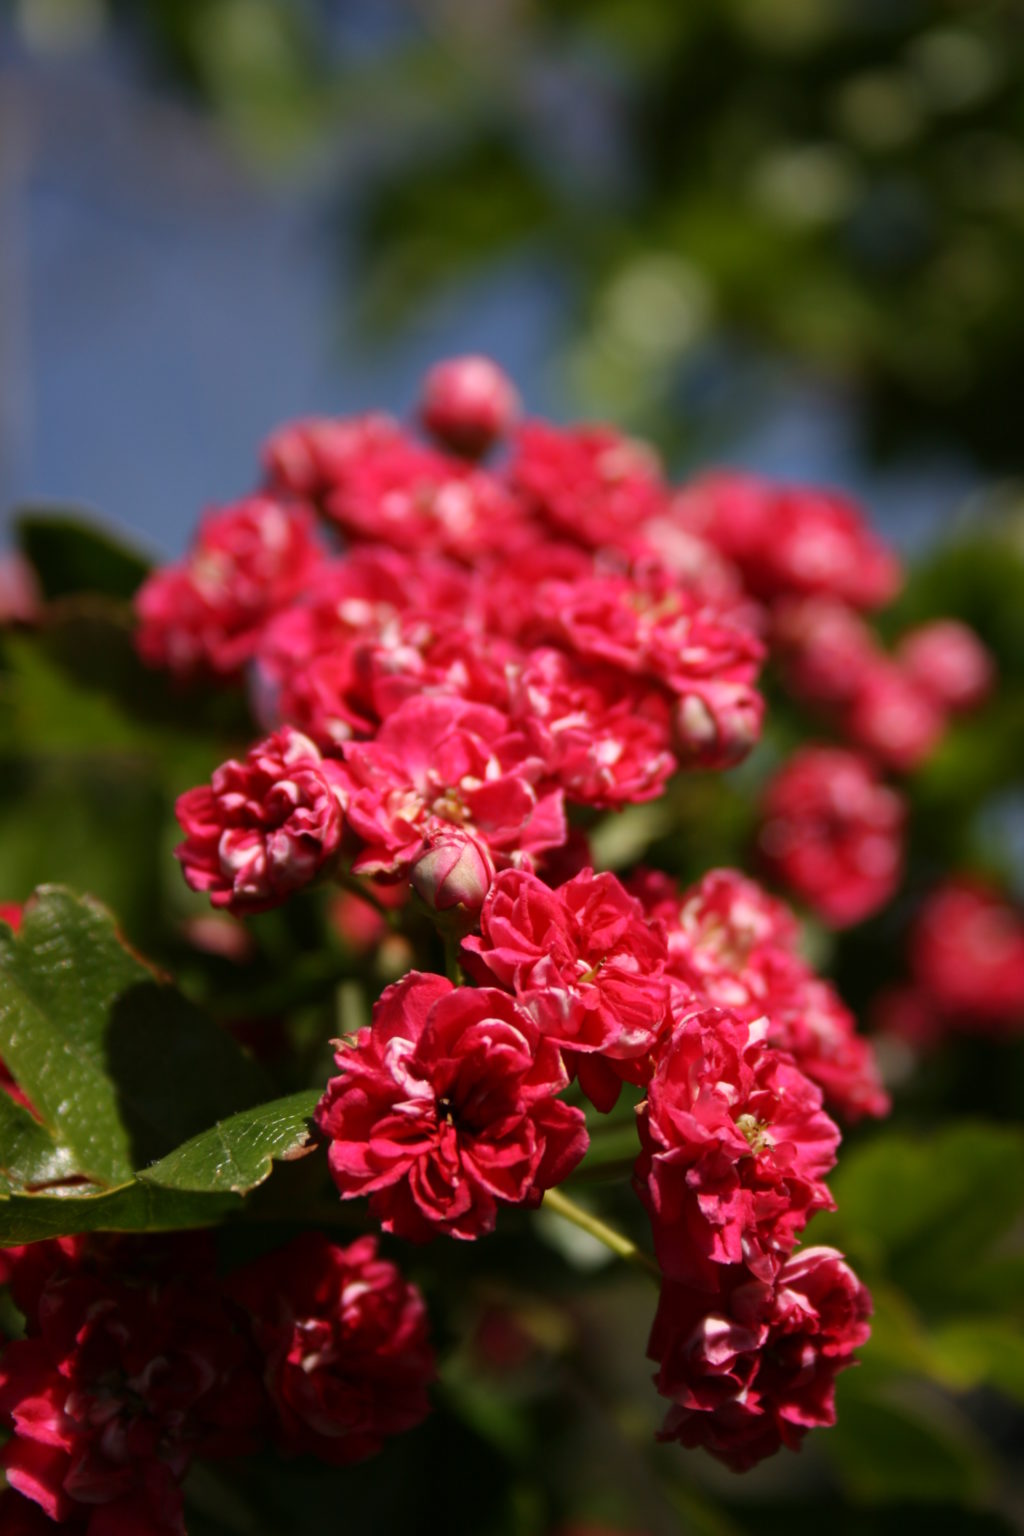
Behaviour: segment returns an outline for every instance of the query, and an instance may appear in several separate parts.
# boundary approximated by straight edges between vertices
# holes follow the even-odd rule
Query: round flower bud
[[[420,414],[423,425],[432,436],[450,450],[470,458],[480,457],[509,432],[520,413],[520,397],[506,374],[491,360],[483,356],[470,355],[443,361],[429,371],[424,382],[420,404]]]
[[[495,867],[486,844],[462,831],[454,830],[438,835],[429,841],[411,869],[411,882],[422,898],[439,913],[460,905],[471,911],[479,910],[494,878]]]
[[[744,683],[717,681],[682,696],[674,711],[674,747],[683,766],[710,769],[723,769],[736,765],[747,755],[760,737],[764,709],[763,700],[754,688]]]

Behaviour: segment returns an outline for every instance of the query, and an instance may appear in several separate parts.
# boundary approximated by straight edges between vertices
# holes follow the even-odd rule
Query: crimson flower
[[[583,1155],[588,1142],[583,1114],[555,1097],[569,1081],[557,1048],[506,993],[490,988],[456,988],[443,977],[413,972],[386,990],[374,1008],[371,1026],[335,1057],[340,1074],[330,1081],[317,1111],[317,1123],[329,1142],[329,1166],[343,1199],[367,1195],[385,1231],[420,1241],[442,1233],[470,1240],[494,1229],[498,1203],[537,1205],[544,1190],[562,1181]]]
[[[754,1278],[742,1264],[722,1272],[720,1291],[713,1298],[669,1281],[663,1287],[647,1353],[659,1366],[655,1380],[660,1393],[673,1401],[658,1438],[704,1448],[735,1471],[745,1471],[784,1445],[797,1450],[808,1429],[835,1423],[835,1377],[854,1362],[853,1352],[869,1338],[870,1295],[838,1251],[815,1246],[794,1254],[770,1282]]]
[[[229,1291],[249,1314],[256,1343],[265,1360],[264,1380],[278,1417],[279,1439],[293,1453],[310,1453],[334,1465],[349,1464],[379,1452],[385,1440],[420,1423],[430,1410],[427,1389],[436,1373],[428,1340],[426,1311],[420,1291],[406,1280],[394,1264],[378,1256],[376,1239],[364,1236],[345,1248],[329,1242],[321,1233],[309,1232],[230,1277]]]
[[[342,832],[343,781],[338,764],[323,758],[313,742],[288,726],[253,747],[243,762],[230,760],[215,771],[210,786],[196,787],[179,797],[175,811],[187,838],[176,850],[186,881],[195,890],[207,892],[213,905],[239,913],[265,911],[314,879],[339,850]]]
[[[834,1164],[840,1133],[821,1108],[821,1092],[797,1068],[791,1057],[764,1044],[767,1022],[749,1025],[730,1012],[691,1003],[679,1007],[672,1032],[656,1063],[645,1102],[637,1109],[642,1149],[633,1183],[650,1216],[657,1256],[665,1275],[701,1289],[716,1288],[718,1266],[745,1263],[759,1279],[771,1280],[814,1211],[834,1208],[824,1178]]]

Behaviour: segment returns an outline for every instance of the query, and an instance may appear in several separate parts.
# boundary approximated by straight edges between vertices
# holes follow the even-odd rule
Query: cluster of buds
[[[495,366],[475,357],[442,365],[428,377],[419,414],[429,442],[384,416],[298,422],[277,432],[263,450],[264,482],[256,497],[208,517],[185,564],[151,577],[137,601],[141,655],[178,676],[244,677],[264,739],[179,801],[185,880],[234,915],[266,910],[319,879],[419,896],[447,935],[451,977],[412,969],[380,996],[367,1029],[342,1042],[316,1117],[341,1199],[364,1199],[384,1231],[414,1242],[484,1237],[507,1206],[536,1207],[586,1156],[593,1115],[610,1112],[625,1089],[636,1105],[635,1192],[650,1223],[662,1291],[650,1345],[658,1388],[671,1404],[663,1433],[743,1468],[833,1417],[833,1380],[867,1336],[868,1294],[837,1252],[797,1247],[809,1218],[832,1205],[826,1181],[840,1141],[836,1122],[888,1109],[870,1050],[832,989],[800,959],[793,914],[739,873],[715,870],[689,891],[650,871],[627,880],[595,870],[581,822],[661,795],[674,772],[730,768],[757,743],[764,705],[756,685],[774,610],[786,599],[828,596],[863,609],[892,595],[897,567],[849,504],[821,493],[776,492],[727,478],[673,491],[652,451],[608,428],[519,423],[516,392]],[[805,894],[835,891],[836,921],[856,921],[898,875],[899,801],[837,751],[828,763],[789,765],[807,780],[798,794],[772,793],[762,842],[766,859]],[[325,1298],[271,1259],[223,1293],[249,1317],[285,1444],[328,1454],[311,1401],[322,1393],[299,1337],[336,1358],[319,1330],[287,1321]],[[311,1249],[301,1273],[330,1266]],[[412,1359],[425,1359],[413,1328]]]
[[[181,1483],[193,1461],[250,1455],[273,1443],[287,1453],[307,1453],[334,1465],[360,1460],[378,1451],[387,1438],[417,1424],[428,1411],[427,1389],[435,1373],[422,1298],[368,1236],[342,1248],[313,1233],[225,1277],[217,1276],[212,1245],[201,1235],[166,1238],[94,1237],[52,1240],[0,1252],[0,1277],[25,1318],[25,1333],[0,1353],[0,1421],[10,1434],[1,1456],[8,1491],[0,1496],[3,1531],[34,1533],[59,1528],[86,1536],[185,1536]]]

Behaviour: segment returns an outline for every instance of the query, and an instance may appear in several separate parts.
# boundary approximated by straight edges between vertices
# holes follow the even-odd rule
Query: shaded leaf
[[[19,546],[35,570],[45,597],[52,600],[80,593],[95,593],[118,599],[129,599],[151,569],[151,562],[139,552],[106,530],[70,511],[28,508],[16,516],[15,529]]]
[[[62,1160],[65,1176],[76,1175],[98,1185],[119,1186],[129,1182],[137,1166],[160,1156],[218,1119],[266,1097],[268,1086],[262,1073],[226,1034],[150,971],[119,939],[112,916],[98,902],[49,886],[29,905],[18,938],[5,928],[0,934],[0,1053],[37,1112]]]

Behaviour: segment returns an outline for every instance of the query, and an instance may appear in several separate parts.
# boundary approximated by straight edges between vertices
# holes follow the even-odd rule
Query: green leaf
[[[843,1376],[838,1386],[837,1424],[822,1437],[821,1446],[837,1467],[850,1499],[869,1504],[911,1500],[970,1505],[983,1497],[990,1486],[991,1470],[986,1453],[976,1439],[969,1424],[946,1402],[938,1401],[903,1384],[882,1380],[866,1370]]]
[[[1024,1402],[1024,1341],[1019,1328],[1010,1320],[984,1317],[957,1320],[934,1330],[929,1341],[931,1352],[937,1368],[952,1387],[963,1392],[982,1385],[989,1385],[1020,1402]]]
[[[213,1126],[138,1174],[145,1184],[181,1191],[246,1193],[271,1175],[274,1160],[291,1160],[313,1149],[309,1123],[320,1096],[318,1090],[308,1090],[243,1111]]]
[[[101,1191],[71,1186],[62,1194],[18,1194],[0,1201],[0,1247],[90,1231],[150,1232],[179,1230],[215,1224],[240,1207],[241,1201],[234,1195],[204,1195],[153,1188],[135,1180],[117,1189]]]
[[[65,1181],[75,1173],[74,1160],[68,1149],[57,1146],[52,1136],[27,1109],[0,1089],[0,1194],[28,1186],[41,1186]]]
[[[20,935],[0,931],[0,1054],[37,1112],[61,1159],[65,1177],[75,1175],[97,1185],[120,1186],[131,1180],[136,1168],[161,1156],[215,1121],[266,1097],[268,1086],[263,1074],[225,1033],[155,975],[119,938],[112,916],[99,904],[58,887],[42,888],[26,911]],[[38,1138],[28,1160],[40,1157]]]
[[[90,523],[72,511],[30,509],[20,512],[15,521],[17,542],[35,570],[45,597],[52,600],[82,593],[95,593],[118,599],[129,599],[149,572],[151,561],[104,529]]]
[[[839,1210],[814,1222],[813,1242],[836,1242],[871,1274],[885,1275],[906,1292],[925,1313],[944,1315],[982,1301],[1019,1300],[1022,1259],[1018,1251],[999,1249],[1000,1241],[1012,1230],[1024,1205],[1024,1129],[970,1122],[954,1125],[932,1135],[884,1132],[845,1153],[832,1183]],[[972,1254],[972,1264],[963,1264],[964,1253]]]

